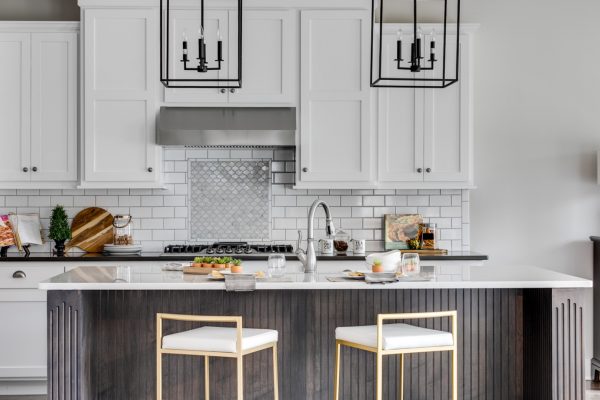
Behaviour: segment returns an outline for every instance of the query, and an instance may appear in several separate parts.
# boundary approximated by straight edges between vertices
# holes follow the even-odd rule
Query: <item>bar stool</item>
[[[209,380],[209,357],[237,358],[237,400],[243,400],[243,356],[271,348],[273,359],[274,393],[274,399],[278,400],[278,381],[277,348],[278,330],[242,328],[242,316],[200,316],[158,313],[157,318],[157,400],[162,400],[162,354],[204,356],[205,400],[209,400],[210,391]],[[163,336],[162,331],[163,320],[223,323],[235,323],[235,328],[210,326],[206,326],[186,331]]]
[[[337,327],[335,332],[336,336],[335,380],[334,385],[334,399],[339,400],[340,355],[342,346],[347,346],[370,352],[376,353],[376,400],[382,400],[382,367],[384,355],[400,355],[400,379],[399,398],[403,400],[404,378],[404,354],[448,351],[452,352],[452,363],[451,367],[452,381],[452,399],[457,400],[457,311],[445,311],[441,312],[404,313],[396,314],[378,314],[377,325],[346,327]],[[402,323],[384,324],[384,320],[400,320],[451,317],[452,333],[419,327]]]

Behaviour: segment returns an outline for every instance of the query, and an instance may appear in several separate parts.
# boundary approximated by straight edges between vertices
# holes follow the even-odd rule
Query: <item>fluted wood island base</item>
[[[279,333],[280,398],[286,400],[333,399],[334,327],[375,323],[377,313],[457,310],[459,325],[459,399],[583,399],[582,314],[581,289],[560,288],[414,289],[385,289],[362,290],[259,290],[247,293],[230,293],[219,290],[52,290],[48,291],[49,343],[49,399],[151,400],[155,398],[155,316],[157,312],[188,314],[242,315],[245,327],[278,329]],[[436,353],[405,358],[405,399],[448,399],[450,390],[449,354]],[[203,399],[203,363],[194,357],[164,356],[164,399],[178,400]],[[374,356],[365,352],[344,349],[342,357],[341,399],[357,400],[374,398]],[[245,358],[245,399],[273,399],[270,355],[263,352]],[[216,359],[211,364],[211,399],[235,399],[235,361]],[[390,356],[384,367],[384,399],[396,399],[399,362]],[[187,323],[165,324],[164,334],[191,328]],[[430,321],[423,326],[448,330],[448,321]]]

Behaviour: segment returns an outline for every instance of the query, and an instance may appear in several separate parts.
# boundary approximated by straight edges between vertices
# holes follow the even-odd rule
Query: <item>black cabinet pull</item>
[[[149,173],[153,172],[153,168],[152,167],[148,167],[147,170]]]
[[[417,168],[417,172],[420,173],[424,172],[423,171],[422,168]]]
[[[28,172],[30,170],[26,167],[23,167],[22,171],[24,172]]]
[[[432,172],[431,171],[431,168],[426,168],[425,172],[426,171],[428,173]]]
[[[32,169],[33,172],[37,172],[38,170],[38,168],[34,166]]]

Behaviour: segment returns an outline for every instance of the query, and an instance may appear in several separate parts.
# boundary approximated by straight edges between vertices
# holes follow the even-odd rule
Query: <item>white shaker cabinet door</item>
[[[230,91],[229,103],[295,103],[295,89],[297,82],[297,60],[298,42],[294,12],[290,10],[245,10],[243,14],[242,79],[242,88]],[[229,60],[233,71],[237,71],[237,12],[230,12],[230,49]]]
[[[321,10],[317,11],[301,11],[301,110],[299,180],[296,186],[303,186],[301,182],[317,182],[324,183],[368,181],[371,177],[371,159],[369,61],[369,15],[367,11]]]
[[[77,138],[78,66],[77,33],[33,33],[32,38],[32,83],[31,122],[31,181],[77,181]]]
[[[379,141],[378,154],[379,180],[383,182],[419,182],[423,180],[423,120],[422,115],[424,96],[422,89],[408,88],[378,88],[378,133]],[[384,35],[382,46],[382,68],[383,76],[395,78],[404,76],[397,69],[394,61],[396,52],[396,33]],[[410,42],[413,38],[407,34],[405,42]]]
[[[2,151],[0,158],[0,181],[9,182],[29,181],[30,177],[29,171],[30,163],[30,100],[31,96],[30,87],[31,81],[30,70],[31,66],[30,37],[29,33],[0,33],[0,140]]]
[[[199,23],[201,15],[200,9],[170,10],[169,27],[170,36],[169,51],[170,64],[166,66],[166,58],[163,66],[164,72],[169,68],[169,76],[176,79],[223,79],[229,76],[231,60],[229,48],[231,41],[238,39],[229,30],[229,12],[225,10],[206,10],[204,18],[204,33],[207,59],[209,68],[217,67],[217,33],[221,36],[223,43],[223,60],[220,70],[212,70],[202,73],[192,70],[185,70],[182,62],[183,50],[183,38],[187,37],[189,62],[188,68],[197,67],[199,54],[198,40],[199,36]],[[206,103],[226,103],[228,99],[229,89],[221,88],[219,82],[206,82],[206,86],[216,86],[211,88],[164,88],[164,102],[189,103],[201,102]],[[185,83],[179,82],[173,85],[185,85]]]
[[[158,81],[156,68],[158,63],[157,53],[158,29],[155,12],[149,9],[86,9],[84,13],[84,146],[85,166],[82,187],[100,186],[113,187],[134,182],[137,188],[146,185],[153,186],[158,179],[158,157],[155,142],[155,121],[157,111],[155,105],[155,85]]]
[[[472,181],[471,141],[472,133],[470,110],[470,100],[469,53],[468,37],[464,36],[461,40],[459,72],[459,81],[444,89],[425,89],[424,149],[424,180],[436,182],[467,182]],[[449,69],[455,71],[456,59],[456,51],[447,51]],[[456,49],[457,35],[448,35],[448,49]],[[438,77],[442,66],[438,64],[433,72],[427,75]],[[437,42],[442,43],[442,35],[437,35]]]

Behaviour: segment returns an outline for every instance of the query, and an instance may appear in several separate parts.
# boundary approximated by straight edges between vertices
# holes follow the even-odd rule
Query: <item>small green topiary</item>
[[[48,237],[53,240],[57,242],[63,241],[71,239],[71,231],[70,227],[68,223],[68,217],[62,205],[57,205],[52,211]]]

